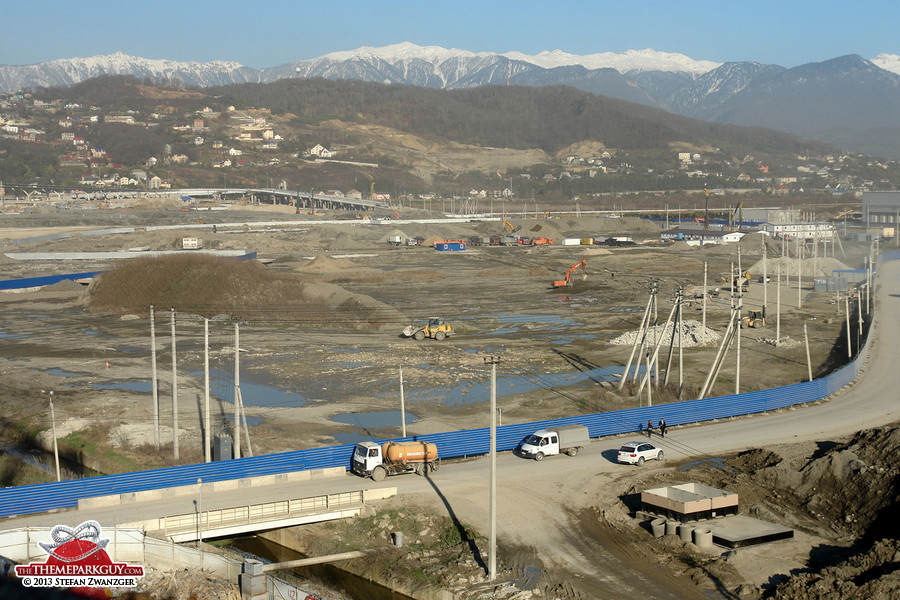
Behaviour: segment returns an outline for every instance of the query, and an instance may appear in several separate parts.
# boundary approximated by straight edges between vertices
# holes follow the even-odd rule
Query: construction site
[[[613,215],[507,215],[462,219],[409,210],[379,221],[336,213],[300,215],[290,207],[236,205],[216,213],[183,212],[164,205],[88,211],[32,210],[2,215],[0,273],[6,281],[65,274],[98,274],[3,292],[1,384],[12,393],[3,415],[7,429],[29,429],[36,446],[50,447],[45,398],[55,402],[55,432],[70,473],[118,472],[202,461],[212,453],[227,460],[238,444],[244,456],[399,437],[403,426],[412,436],[487,426],[490,371],[483,358],[499,355],[497,401],[503,425],[777,388],[824,376],[843,365],[861,346],[862,323],[869,318],[873,243],[845,239],[838,243],[779,239],[749,230],[735,243],[692,245],[685,239],[664,240],[661,222]],[[262,275],[233,298],[213,297],[179,303],[178,295],[152,294],[156,312],[151,328],[151,309],[117,297],[103,283],[124,261],[87,253],[124,251],[143,253],[230,251],[246,257]],[[212,393],[212,421],[204,429],[205,359]],[[765,580],[736,574],[731,588],[744,584],[761,594]],[[636,484],[631,473],[604,500],[611,503]],[[170,288],[215,285],[184,274]],[[596,506],[591,513],[627,514],[625,506]],[[151,359],[158,370],[158,389],[151,389]],[[575,586],[561,598],[584,598]],[[244,441],[231,444],[239,421]],[[721,485],[714,474],[702,477],[708,485]],[[852,271],[853,283],[833,282]]]

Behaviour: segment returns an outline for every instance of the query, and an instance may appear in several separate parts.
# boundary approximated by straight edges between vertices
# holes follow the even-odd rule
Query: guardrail
[[[80,498],[135,492],[195,484],[198,478],[212,482],[330,467],[341,467],[349,470],[355,443],[224,461],[10,488],[0,490],[0,518],[77,506]],[[497,427],[497,451],[513,450],[523,438],[538,429],[568,424],[586,425],[592,438],[618,435],[637,431],[649,418],[656,422],[662,417],[672,426],[764,412],[825,399],[855,380],[866,360],[873,337],[868,335],[865,345],[847,365],[821,379],[760,391],[608,412]],[[489,427],[479,429],[397,438],[401,441],[424,440],[437,444],[444,458],[480,455],[489,452]],[[880,261],[900,259],[900,251],[879,256]]]
[[[199,531],[210,532],[221,528],[252,524],[352,507],[361,507],[364,503],[364,492],[361,490],[355,491],[286,500],[207,511],[168,516],[159,519],[159,529],[166,536],[179,533]]]

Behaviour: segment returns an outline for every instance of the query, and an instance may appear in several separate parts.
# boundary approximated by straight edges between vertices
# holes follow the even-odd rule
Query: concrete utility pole
[[[204,433],[203,437],[205,462],[211,462],[211,428],[210,405],[210,382],[209,359],[209,318],[204,318],[204,378],[205,400],[205,410],[204,414],[205,420],[203,425]]]
[[[234,384],[235,391],[234,404],[233,447],[233,456],[236,460],[241,457],[241,444],[240,399],[240,378],[239,371],[240,367],[239,356],[239,323],[235,322],[235,365],[234,369],[235,373]]]
[[[848,359],[852,359],[852,348],[851,343],[850,324],[849,301],[849,292],[845,298],[846,324],[847,337],[848,353]]]
[[[798,277],[797,281],[798,287],[798,309],[801,308],[802,300],[802,248],[799,243],[799,237],[798,239],[797,251],[798,253]]]
[[[781,264],[779,263],[777,274],[776,303],[776,338],[775,342],[776,348],[780,341],[780,312],[781,268]]]
[[[811,361],[808,336],[807,323],[808,322],[804,321],[804,334],[806,353],[807,362],[808,370],[808,381],[812,381],[812,374]]]
[[[405,410],[405,404],[404,389],[403,380],[402,365],[399,370],[400,386],[400,393],[401,415],[401,437],[407,437]]]
[[[156,342],[155,329],[155,317],[154,306],[150,304],[151,345],[151,356],[152,390],[154,433],[154,442],[157,449],[159,448],[160,444],[159,413],[158,379],[157,372]]]
[[[51,421],[51,427],[53,442],[56,475],[58,483],[61,480],[61,474],[59,460],[57,436],[56,432],[54,407],[52,398],[53,396],[53,391],[49,390],[49,405]]]
[[[492,582],[496,577],[496,554],[497,550],[496,535],[496,485],[497,481],[496,466],[496,432],[497,422],[496,399],[496,366],[500,361],[500,356],[489,356],[484,358],[484,363],[491,365],[490,442],[490,465],[491,463],[489,510],[490,527],[489,532],[489,568],[488,579]]]
[[[704,334],[705,334],[706,325],[707,303],[707,285],[708,263],[707,261],[704,261],[704,280],[703,287],[702,310],[702,322]]]
[[[734,393],[739,395],[740,391],[741,359],[741,329],[742,293],[742,288],[739,288],[736,307],[736,359],[735,384]]]
[[[766,236],[760,236],[762,243],[762,249],[763,257],[762,255],[763,271],[763,288],[764,292],[763,305],[763,310],[766,311],[767,301],[767,285],[768,281],[767,268],[767,253]]]
[[[202,515],[203,517],[202,504],[202,478],[197,478],[198,492],[198,549],[202,544],[203,534]]]
[[[171,307],[171,313],[172,363],[172,399],[173,415],[172,419],[173,425],[173,454],[175,461],[179,460],[178,427],[178,395],[176,362],[176,344],[175,321],[175,308]]]

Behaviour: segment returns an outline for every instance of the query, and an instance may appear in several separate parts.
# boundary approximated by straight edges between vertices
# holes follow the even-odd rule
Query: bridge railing
[[[76,507],[79,499],[190,485],[201,477],[205,483],[331,467],[339,467],[349,470],[355,444],[340,445],[208,463],[0,489],[0,517]],[[864,345],[848,364],[821,379],[760,391],[607,412],[497,427],[497,451],[513,450],[523,438],[539,429],[568,424],[586,425],[592,438],[619,435],[637,431],[649,418],[656,422],[662,417],[672,426],[764,412],[825,399],[855,380],[866,361],[873,337],[869,334]],[[476,429],[406,437],[399,440],[423,440],[437,444],[442,458],[480,455],[489,452],[489,427]],[[879,256],[879,261],[900,260],[900,251]]]
[[[199,531],[210,532],[221,528],[258,523],[297,516],[327,512],[352,507],[358,507],[364,505],[364,494],[362,490],[270,502],[162,517],[158,521],[158,529],[166,536],[178,533]],[[157,531],[151,528],[147,531]]]

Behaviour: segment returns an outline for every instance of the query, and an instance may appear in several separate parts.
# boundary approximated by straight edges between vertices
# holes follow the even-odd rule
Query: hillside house
[[[333,156],[333,153],[324,147],[320,144],[316,144],[316,145],[308,150],[309,155],[318,157],[323,158],[329,158]]]

